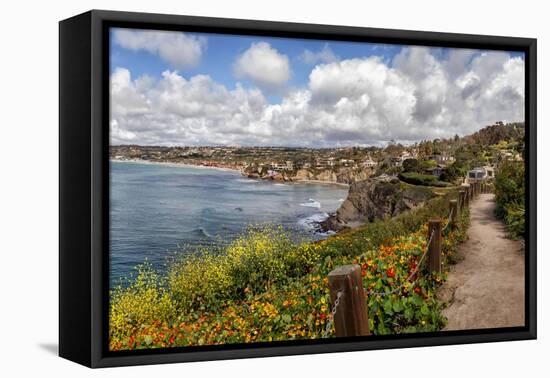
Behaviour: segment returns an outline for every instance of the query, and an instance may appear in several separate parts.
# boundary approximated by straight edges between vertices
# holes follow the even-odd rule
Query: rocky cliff
[[[336,183],[349,184],[367,179],[375,172],[369,168],[341,168],[337,170],[328,169],[322,170],[299,169],[295,171],[291,172],[284,171],[278,172],[274,175],[270,175],[266,172],[250,171],[245,171],[243,174],[250,178],[266,179],[280,181],[302,181],[313,180],[331,183]]]
[[[348,196],[336,213],[332,215],[325,221],[321,223],[321,228],[325,230],[332,230],[337,231],[347,227],[354,227],[369,222],[389,216],[392,217],[398,214],[422,205],[427,201],[435,196],[431,190],[427,188],[410,186],[402,184],[398,179],[388,176],[382,176],[367,180],[355,182],[351,184]]]

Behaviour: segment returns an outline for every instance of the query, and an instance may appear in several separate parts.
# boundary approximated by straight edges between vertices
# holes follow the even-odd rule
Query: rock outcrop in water
[[[326,231],[330,230],[337,231],[347,227],[355,227],[359,225],[389,216],[392,217],[404,212],[423,205],[427,201],[435,196],[431,190],[427,188],[405,185],[396,178],[384,175],[376,178],[355,182],[351,184],[348,196],[336,213],[330,216],[328,219],[321,223],[321,228]]]

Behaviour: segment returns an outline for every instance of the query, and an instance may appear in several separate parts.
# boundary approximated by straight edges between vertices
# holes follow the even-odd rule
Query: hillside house
[[[483,169],[484,169],[486,173],[486,177],[487,179],[491,179],[495,177],[495,171],[493,166],[484,166]]]
[[[498,160],[499,162],[510,161],[522,161],[523,159],[521,155],[517,153],[516,153],[512,150],[500,150],[498,153]]]
[[[293,161],[286,161],[285,164],[286,162],[285,166],[285,170],[291,171],[294,170],[294,165]]]
[[[405,151],[403,152],[402,152],[400,157],[402,162],[408,159],[415,159],[417,158],[417,154],[413,152]]]
[[[408,159],[416,159],[417,155],[408,151],[403,151],[399,156],[391,157],[390,160],[390,165],[393,167],[400,167],[402,166],[404,161]]]
[[[378,163],[370,158],[367,158],[361,162],[361,165],[364,167],[371,168],[375,168],[378,164]]]
[[[316,167],[317,169],[330,168],[334,166],[335,164],[335,158],[333,157],[329,157],[331,158],[323,158],[317,159],[316,163]]]
[[[355,165],[355,161],[352,159],[340,159],[339,164],[345,167],[347,167]]]
[[[395,167],[401,167],[403,162],[403,159],[402,161],[401,156],[396,156],[398,157],[391,157],[390,160],[390,166]]]
[[[453,163],[455,160],[454,156],[448,154],[442,153],[444,154],[434,154],[428,157],[429,160],[435,160],[438,165],[441,164],[445,165]]]
[[[285,170],[286,166],[286,164],[284,163],[276,162],[272,162],[271,161],[270,166],[273,171],[281,171]]]
[[[468,181],[474,181],[485,180],[487,177],[487,171],[482,167],[478,167],[468,171],[467,175]]]

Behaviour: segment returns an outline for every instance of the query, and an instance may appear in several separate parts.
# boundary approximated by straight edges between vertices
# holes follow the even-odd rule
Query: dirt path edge
[[[493,194],[482,194],[470,204],[470,227],[468,231],[468,240],[459,247],[458,252],[461,261],[451,267],[447,280],[438,291],[437,297],[448,306],[443,310],[443,315],[449,320],[444,330],[461,330],[525,326],[525,259],[524,248],[521,242],[506,238],[505,225],[494,216],[495,203]]]

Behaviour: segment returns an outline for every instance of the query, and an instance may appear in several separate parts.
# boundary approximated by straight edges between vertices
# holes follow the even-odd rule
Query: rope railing
[[[444,232],[450,227],[453,215],[453,208],[451,208],[447,221],[447,222],[445,226],[442,230],[442,232]]]
[[[343,291],[338,291],[337,294],[336,299],[333,306],[331,310],[331,315],[327,321],[323,337],[326,338],[330,332],[334,319],[335,316],[337,312],[338,307],[340,303],[340,299],[343,295]]]
[[[399,286],[388,292],[378,292],[368,291],[364,288],[365,295],[373,295],[384,296],[393,294],[401,290],[408,282],[413,285],[417,281],[419,277],[415,278],[415,280],[411,282],[410,281],[418,272],[425,258],[429,251],[429,247],[435,233],[436,232],[432,231],[428,240],[427,245],[424,252],[413,270],[407,277],[402,285]],[[329,319],[328,318],[323,336],[325,339],[328,335],[332,327],[338,308],[340,304],[340,300],[344,294],[343,290],[336,293],[336,298],[332,307]]]

